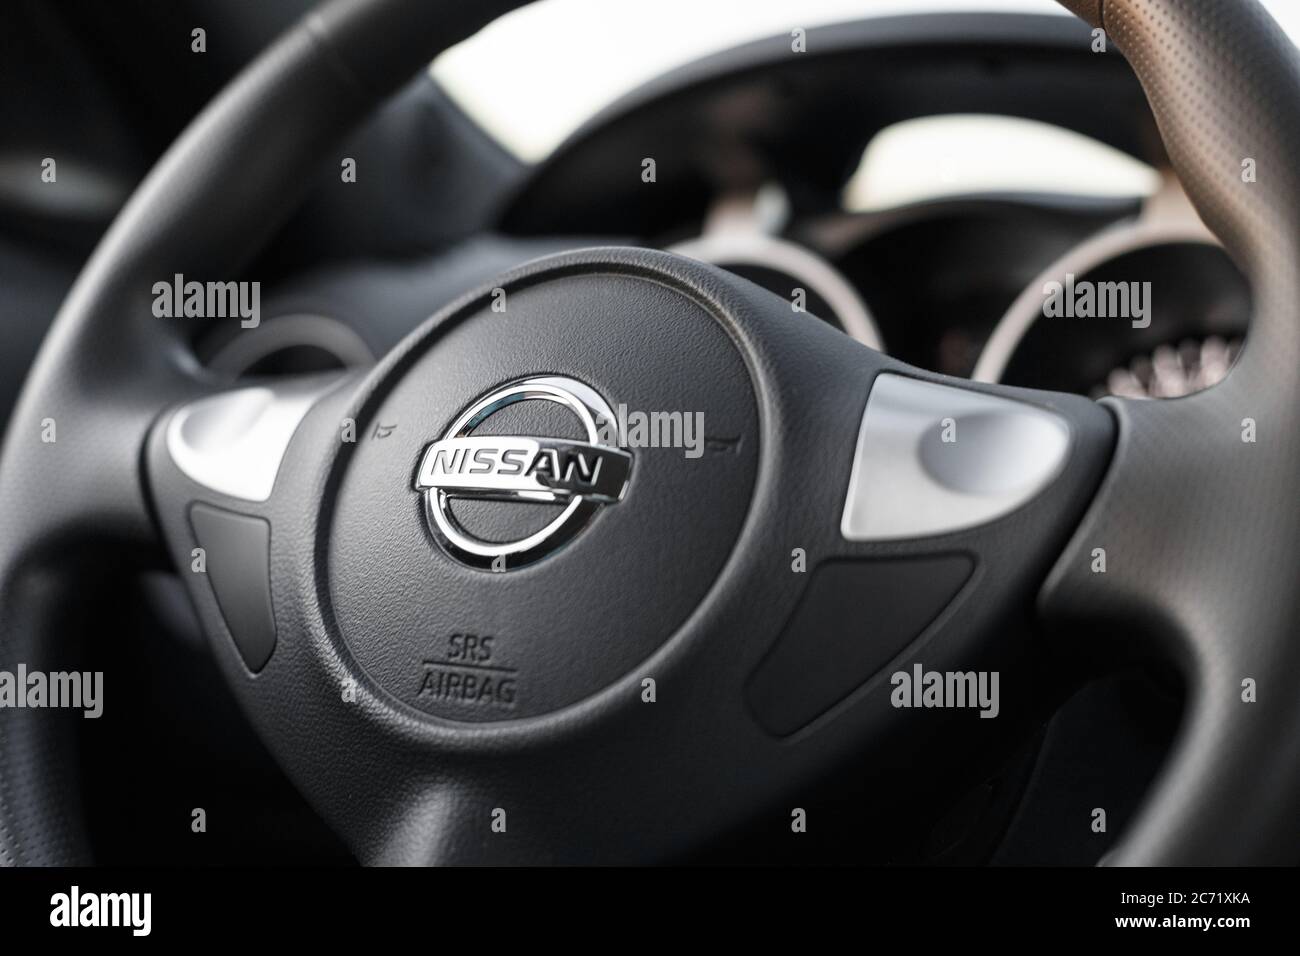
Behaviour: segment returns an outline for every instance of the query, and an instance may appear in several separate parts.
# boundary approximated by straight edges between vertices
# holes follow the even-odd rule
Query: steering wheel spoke
[[[313,499],[309,480],[324,464],[331,441],[356,441],[355,423],[321,424],[323,405],[356,376],[345,373],[323,373],[231,388],[190,400],[170,410],[154,427],[148,455],[149,488],[160,523],[176,565],[186,579],[210,632],[227,635],[248,673],[262,670],[275,649],[277,630],[271,595],[271,541],[273,528],[292,533],[311,522],[300,503]],[[290,453],[295,437],[302,431],[311,435]],[[304,424],[315,410],[311,425]]]

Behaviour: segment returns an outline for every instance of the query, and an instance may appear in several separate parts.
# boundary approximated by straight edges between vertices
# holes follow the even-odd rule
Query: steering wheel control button
[[[276,630],[270,590],[270,524],[263,519],[240,514],[196,502],[189,509],[190,523],[199,546],[205,550],[206,572],[223,619],[240,655],[248,669],[255,673],[261,670],[270,658],[276,643]]]
[[[363,434],[377,422],[402,422],[387,439],[339,445],[325,509],[330,625],[372,682],[409,709],[444,720],[468,723],[503,722],[543,715],[588,699],[631,674],[679,632],[716,584],[750,511],[759,458],[759,418],[750,371],[727,324],[732,319],[657,270],[642,272],[597,262],[564,268],[539,264],[535,274],[504,284],[506,310],[494,309],[490,294],[459,306],[418,333],[400,361],[377,367],[355,408],[342,410]],[[680,423],[678,442],[667,432],[636,429],[643,422]]]
[[[518,568],[554,552],[586,526],[601,506],[620,502],[628,486],[633,455],[601,439],[614,433],[615,413],[603,397],[583,383],[567,377],[545,376],[522,379],[497,388],[470,405],[452,424],[443,438],[429,445],[422,454],[414,488],[423,494],[430,530],[449,555],[469,565],[502,571]],[[481,502],[560,504],[563,508],[540,528],[503,541],[488,539],[467,529],[452,508],[456,499],[475,499]],[[510,435],[476,434],[476,430],[509,407],[532,402],[543,402],[558,406],[571,414],[582,431],[583,442],[544,434]]]
[[[790,621],[751,677],[746,688],[748,703],[760,725],[776,737],[795,733],[869,680],[942,614],[970,577],[975,563],[964,554],[929,558],[861,561],[839,560],[818,567]]]
[[[879,541],[944,534],[985,524],[1029,502],[1058,475],[1069,455],[1071,432],[1066,420],[1055,413],[1018,401],[888,373],[879,375],[873,384],[859,433],[841,524],[842,537],[851,541]]]

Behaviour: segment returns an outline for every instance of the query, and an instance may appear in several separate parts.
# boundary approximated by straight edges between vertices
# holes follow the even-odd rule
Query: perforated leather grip
[[[1119,422],[1119,439],[1111,470],[1081,527],[1047,582],[1040,603],[1047,617],[1090,624],[1072,634],[1075,640],[1101,642],[1118,633],[1137,653],[1161,655],[1181,669],[1190,694],[1182,732],[1143,809],[1113,858],[1116,862],[1157,864],[1296,862],[1296,802],[1300,789],[1300,414],[1300,63],[1295,46],[1255,0],[1063,0],[1065,6],[1099,24],[1132,65],[1147,94],[1170,157],[1196,208],[1251,280],[1254,308],[1244,353],[1225,382],[1195,396],[1161,403],[1107,399]],[[1107,552],[1108,573],[1092,573],[1089,557],[1097,547]],[[1245,681],[1259,687],[1255,700],[1246,700]]]

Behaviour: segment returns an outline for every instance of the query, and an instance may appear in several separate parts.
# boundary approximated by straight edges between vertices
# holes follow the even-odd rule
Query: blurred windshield
[[[440,56],[432,66],[433,74],[462,108],[513,153],[528,162],[545,158],[561,141],[602,108],[647,81],[691,61],[757,39],[821,25],[876,16],[938,12],[991,11],[1069,15],[1053,0],[658,0],[648,5],[627,0],[541,0],[505,16]],[[1300,34],[1300,0],[1263,0],[1272,13],[1294,37]]]

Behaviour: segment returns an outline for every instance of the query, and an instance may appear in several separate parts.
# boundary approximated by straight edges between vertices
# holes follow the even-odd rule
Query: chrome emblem
[[[421,457],[414,488],[423,495],[430,531],[449,554],[468,565],[502,571],[518,568],[549,554],[573,538],[602,506],[620,502],[626,490],[632,465],[632,454],[604,440],[615,417],[610,405],[590,387],[567,377],[549,376],[524,379],[502,386],[472,404],[452,424],[442,438],[427,446]],[[563,510],[543,527],[514,541],[489,542],[467,531],[453,514],[452,503],[456,498],[563,505]],[[525,401],[553,401],[573,413],[587,437],[586,442],[543,436],[474,435],[473,431],[506,406]]]

